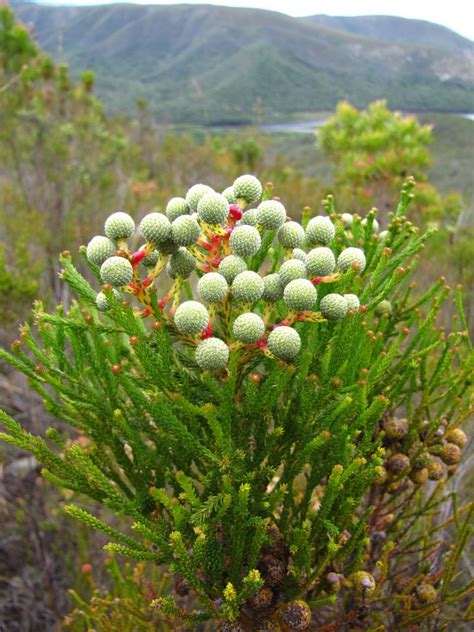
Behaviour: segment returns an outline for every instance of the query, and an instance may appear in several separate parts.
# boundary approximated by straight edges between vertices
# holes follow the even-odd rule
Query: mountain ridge
[[[39,44],[55,57],[68,62],[75,73],[88,67],[96,71],[98,92],[112,111],[132,110],[136,97],[148,98],[157,120],[173,122],[219,123],[252,121],[256,105],[261,108],[265,119],[307,111],[332,109],[339,99],[347,98],[359,107],[376,98],[387,97],[392,108],[472,111],[473,80],[470,53],[442,50],[418,44],[383,42],[304,19],[258,9],[238,9],[208,5],[152,5],[112,4],[89,7],[56,7],[20,2],[11,5],[21,22],[32,24]]]

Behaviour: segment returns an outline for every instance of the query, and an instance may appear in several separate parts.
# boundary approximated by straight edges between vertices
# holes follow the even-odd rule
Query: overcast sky
[[[143,4],[211,4],[259,8],[279,11],[295,16],[313,15],[319,13],[324,13],[330,15],[395,15],[410,18],[424,19],[444,25],[474,40],[474,4],[467,0],[450,0],[446,2],[442,0],[274,0],[225,0],[217,1],[187,0],[179,2],[154,0],[128,0]],[[48,0],[52,4],[70,5],[89,4],[101,4],[106,2],[99,0]]]

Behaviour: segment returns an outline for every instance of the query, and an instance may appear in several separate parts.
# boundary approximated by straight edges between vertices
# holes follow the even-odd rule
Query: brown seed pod
[[[427,467],[428,471],[428,476],[430,480],[437,481],[442,479],[446,472],[446,468],[445,468],[444,464],[437,460],[432,459],[429,463]]]
[[[302,631],[308,629],[312,618],[312,613],[308,604],[302,600],[294,600],[284,605],[281,611],[281,617],[283,621],[290,630]]]
[[[385,421],[383,425],[383,428],[385,432],[385,436],[388,441],[397,441],[401,440],[407,436],[408,432],[408,423],[407,419],[402,419],[392,418]]]
[[[175,579],[174,588],[175,591],[179,596],[184,597],[188,595],[190,591],[190,586],[188,580],[181,576],[179,576]]]
[[[267,608],[271,605],[273,598],[273,591],[269,588],[263,587],[253,595],[249,598],[247,602],[250,608],[254,610],[262,610]]]
[[[428,468],[424,467],[425,468],[413,470],[410,474],[410,478],[415,485],[421,485],[425,483],[426,483],[429,477],[429,473]]]
[[[333,572],[329,572],[326,576],[325,581],[326,581],[327,589],[331,594],[335,594],[339,591],[341,587],[341,583],[344,579],[344,576],[338,573]]]
[[[261,573],[267,587],[275,587],[283,582],[287,573],[287,566],[284,561],[270,554],[265,554],[260,558],[258,565],[258,569]]]
[[[462,452],[458,445],[451,443],[446,443],[443,447],[441,452],[439,455],[441,459],[445,464],[450,465],[456,465],[461,461],[462,457]]]
[[[275,523],[271,523],[267,529],[267,536],[269,539],[269,543],[262,548],[262,553],[270,554],[286,562],[288,561],[289,551],[283,535]]]
[[[238,621],[233,622],[220,622],[217,627],[217,632],[246,632],[246,629],[242,623]]]
[[[418,600],[422,604],[431,603],[437,599],[437,592],[435,588],[431,584],[427,582],[423,582],[415,588],[415,594]]]
[[[410,461],[408,456],[402,453],[396,453],[387,460],[386,466],[390,473],[397,476],[407,471],[410,467]]]
[[[461,450],[465,447],[467,443],[467,436],[464,431],[459,428],[453,428],[446,433],[446,440],[451,443],[457,445]]]

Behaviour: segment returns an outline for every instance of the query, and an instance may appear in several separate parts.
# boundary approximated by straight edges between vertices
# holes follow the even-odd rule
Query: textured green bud
[[[116,246],[108,237],[102,236],[94,236],[89,242],[86,249],[86,256],[89,261],[99,266],[107,259],[115,255],[116,251]]]
[[[255,255],[261,247],[261,239],[260,234],[257,229],[252,226],[241,225],[236,227],[235,227],[230,236],[230,247],[232,252],[237,255],[243,257],[249,257]]]
[[[276,302],[283,297],[283,285],[279,273],[274,273],[263,277],[264,287],[264,291],[262,297],[265,301],[272,303]]]
[[[305,601],[301,600],[295,600],[289,602],[284,605],[281,611],[281,617],[283,621],[288,627],[290,630],[301,631],[307,630],[311,624],[312,614],[311,609]]]
[[[307,260],[306,262],[309,277],[328,276],[335,270],[336,264],[336,260],[334,254],[330,248],[326,247],[318,247],[311,250],[307,255]]]
[[[289,309],[297,312],[301,311],[310,310],[314,305],[317,299],[317,291],[314,285],[309,280],[303,279],[295,279],[287,284],[284,289],[283,298]]]
[[[128,284],[133,279],[133,268],[129,261],[123,257],[113,256],[106,260],[102,265],[100,269],[100,275],[103,282],[109,284],[114,287],[121,287]]]
[[[158,250],[154,250],[151,252],[143,258],[142,263],[145,267],[154,267],[158,261],[160,256],[160,252]]]
[[[238,316],[234,322],[233,329],[234,334],[237,340],[248,344],[257,342],[264,335],[265,329],[265,324],[261,317],[253,313],[246,313]]]
[[[425,604],[434,602],[438,598],[438,594],[436,590],[431,583],[424,582],[415,588],[415,592],[416,596],[421,604]]]
[[[256,177],[252,175],[244,175],[239,177],[234,181],[233,186],[234,194],[237,200],[243,199],[248,204],[252,204],[256,202],[261,198],[262,192],[262,185]]]
[[[345,317],[349,308],[346,299],[342,295],[334,293],[324,296],[320,303],[320,310],[323,316],[327,319],[333,321],[339,320]]]
[[[176,253],[172,254],[168,262],[167,269],[169,274],[173,279],[177,276],[185,278],[189,277],[196,267],[196,260],[190,252],[182,246]]]
[[[259,205],[257,209],[257,220],[258,224],[268,230],[276,230],[283,226],[286,220],[286,209],[281,202],[274,200],[266,200]]]
[[[155,212],[145,215],[140,224],[139,229],[140,233],[148,243],[159,246],[168,241],[171,237],[171,224],[168,218],[164,214]]]
[[[354,591],[355,595],[358,600],[363,600],[369,598],[375,593],[376,583],[373,576],[369,573],[364,571],[358,571],[353,573],[349,577],[349,581]]]
[[[298,259],[302,261],[306,264],[307,264],[307,254],[303,249],[299,248],[294,248],[292,251],[292,256],[294,259]]]
[[[205,306],[196,301],[191,300],[180,304],[176,310],[174,317],[175,325],[180,332],[187,335],[193,335],[201,333],[207,326],[209,322],[209,314]]]
[[[114,241],[125,239],[129,238],[135,231],[135,223],[131,216],[123,212],[115,212],[106,219],[104,227],[105,233],[108,238]]]
[[[372,233],[378,233],[380,228],[379,223],[375,217],[373,220],[372,229]],[[361,223],[364,228],[367,224],[368,220],[367,218],[364,218]]]
[[[359,309],[360,305],[360,301],[358,296],[354,294],[343,294],[344,298],[345,298],[347,303],[350,310],[356,311]]]
[[[198,283],[198,294],[202,300],[211,303],[217,303],[221,302],[226,298],[228,291],[228,285],[226,280],[223,275],[222,275],[217,272],[210,272],[201,277]]]
[[[362,272],[365,268],[366,264],[366,260],[364,252],[361,249],[353,247],[349,247],[342,251],[339,256],[337,260],[337,264],[340,270],[346,272],[351,269],[353,265],[356,265]]]
[[[203,196],[209,193],[214,193],[214,190],[210,187],[206,185],[202,184],[196,184],[191,187],[186,194],[186,202],[191,213],[192,212],[196,212],[199,202]]]
[[[392,305],[390,301],[386,300],[382,300],[381,302],[376,305],[375,310],[374,310],[377,315],[382,316],[386,314],[392,314]]]
[[[109,299],[105,293],[102,291],[97,294],[96,299],[96,305],[98,310],[104,312],[110,310],[111,306]],[[113,294],[117,300],[121,300],[121,294],[117,290],[113,289]]]
[[[335,228],[329,217],[325,216],[318,216],[310,219],[306,228],[306,237],[308,242],[312,245],[326,245],[335,237]]]
[[[193,244],[198,240],[200,233],[200,227],[196,219],[188,215],[183,215],[174,220],[171,226],[171,232],[173,241],[180,246],[189,246]]]
[[[264,288],[264,284],[263,280],[256,272],[250,271],[244,271],[236,276],[232,284],[232,296],[236,301],[244,303],[253,303],[259,300],[262,296]]]
[[[249,209],[243,213],[242,217],[237,224],[238,225],[244,225],[257,226],[257,209]]]
[[[235,196],[234,191],[232,186],[230,186],[225,189],[222,193],[222,195],[226,198],[230,205],[231,204],[235,204],[237,203],[237,199]]]
[[[305,232],[302,226],[298,222],[290,221],[282,225],[278,232],[278,239],[281,245],[285,248],[297,248],[303,244],[305,239]]]
[[[299,259],[291,259],[284,262],[281,266],[279,272],[280,277],[282,284],[284,287],[291,281],[297,279],[306,278],[307,274],[307,269],[305,263]]]
[[[199,367],[205,370],[217,370],[225,368],[229,357],[229,350],[225,342],[215,337],[211,337],[202,341],[198,346],[195,353],[195,360]]]
[[[170,222],[173,222],[177,217],[189,214],[189,208],[187,203],[185,199],[181,197],[175,197],[168,201],[165,212]]]
[[[296,330],[287,326],[278,326],[271,332],[268,338],[268,347],[272,354],[276,357],[283,360],[291,360],[299,353],[301,346],[301,338]]]
[[[225,278],[228,283],[232,283],[236,276],[242,272],[247,271],[247,265],[243,259],[235,255],[228,255],[222,259],[218,267],[219,273]]]
[[[345,228],[349,229],[352,227],[353,223],[353,215],[349,213],[342,213],[341,216],[341,220],[344,225]]]
[[[200,200],[198,204],[197,211],[200,218],[206,223],[210,225],[220,225],[226,222],[229,211],[229,203],[226,198],[226,197],[218,193],[212,192],[204,195]]]

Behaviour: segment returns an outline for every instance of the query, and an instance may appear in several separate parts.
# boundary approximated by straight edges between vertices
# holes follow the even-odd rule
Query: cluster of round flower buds
[[[135,221],[125,212],[115,212],[105,221],[104,236],[94,236],[86,247],[86,256],[91,265],[97,266],[101,279],[106,286],[97,296],[96,302],[98,310],[109,311],[124,292],[134,295],[145,309],[138,313],[144,316],[151,314],[174,329],[190,344],[195,346],[195,360],[200,369],[215,371],[224,369],[234,348],[251,345],[256,352],[261,352],[285,362],[294,360],[300,351],[302,343],[297,322],[304,320],[334,323],[357,311],[361,305],[357,295],[327,291],[326,286],[352,270],[362,272],[366,265],[365,253],[358,247],[341,248],[335,241],[337,226],[329,216],[319,215],[309,219],[305,226],[290,218],[282,201],[271,198],[269,186],[265,189],[254,175],[242,175],[221,193],[204,184],[193,185],[183,197],[174,197],[166,204],[165,213],[154,211],[144,216],[137,229],[144,243],[134,253],[128,246],[135,233]],[[157,314],[150,297],[155,282],[163,271],[172,287],[158,302],[161,313]],[[182,302],[183,281],[194,273],[197,280],[190,279],[189,288],[195,290],[193,299]],[[351,224],[343,214],[340,221],[344,229]]]
[[[430,481],[440,481],[452,472],[462,458],[462,452],[467,442],[467,437],[464,431],[459,428],[446,429],[446,421],[442,420],[439,424],[430,424],[426,421],[417,432],[410,432],[409,421],[404,418],[389,417],[382,422],[381,429],[384,434],[384,445],[386,449],[386,459],[379,483],[386,483],[388,491],[392,493],[398,493],[407,486],[409,479],[416,487]]]

